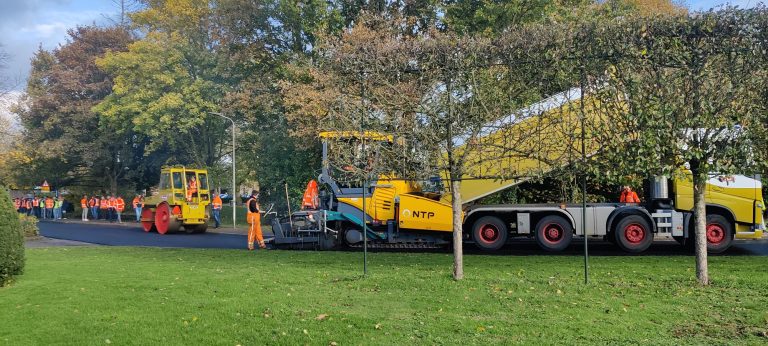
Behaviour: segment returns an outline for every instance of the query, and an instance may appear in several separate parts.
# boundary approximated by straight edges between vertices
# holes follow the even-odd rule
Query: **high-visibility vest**
[[[218,195],[214,197],[212,201],[212,208],[217,210],[222,208],[222,199]]]
[[[14,205],[15,209],[19,209],[20,207],[20,200],[18,199],[14,199]]]
[[[124,210],[125,204],[124,200],[120,197],[118,197],[115,201],[115,206],[118,211],[121,212]]]
[[[134,209],[139,207],[139,206],[141,203],[140,198],[136,197],[135,197],[132,202],[132,206]]]
[[[95,198],[93,197],[91,197],[88,202],[89,207],[94,207],[96,204]]]
[[[54,203],[54,208],[61,208],[63,204],[63,201],[59,200],[55,200]]]
[[[34,208],[35,207],[39,207],[40,200],[38,198],[34,198],[32,202]]]
[[[54,202],[52,198],[46,198],[45,201],[45,207],[48,209],[52,209],[54,206]]]
[[[110,197],[108,201],[108,204],[107,204],[109,208],[113,208],[113,210],[116,206],[116,201],[114,197]]]
[[[313,179],[314,180],[310,180],[308,184],[302,199],[302,203],[301,208],[304,209],[308,209],[313,210],[318,208],[319,204],[319,191],[317,182]]]
[[[247,221],[249,224],[253,224],[260,223],[260,213],[257,211],[261,209],[258,203],[257,201],[256,203],[257,212],[252,212],[250,206],[252,201],[256,201],[256,198],[252,197],[247,200],[246,204],[247,216]]]
[[[81,199],[81,208],[86,209],[87,207],[87,200],[85,197]]]
[[[99,208],[102,209],[108,209],[108,199],[106,198],[102,198],[99,202]]]
[[[632,191],[622,191],[621,195],[620,196],[620,203],[640,203],[640,200],[636,192]]]
[[[26,202],[26,206],[28,209],[32,209],[33,206],[32,201],[33,200],[27,200]]]
[[[196,180],[190,180],[188,183],[188,190],[192,192],[196,192],[197,190],[197,184]]]

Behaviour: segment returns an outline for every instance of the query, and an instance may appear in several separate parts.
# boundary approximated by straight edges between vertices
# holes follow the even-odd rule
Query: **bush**
[[[30,216],[23,214],[19,214],[20,231],[24,237],[35,237],[39,236],[38,220],[36,217]]]
[[[0,186],[0,286],[4,285],[10,281],[14,275],[22,274],[25,261],[24,252],[24,242],[19,220],[18,214],[14,208],[9,194],[5,187]]]

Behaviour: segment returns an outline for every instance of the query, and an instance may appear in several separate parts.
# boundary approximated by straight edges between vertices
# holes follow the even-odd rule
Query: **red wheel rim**
[[[156,209],[155,219],[155,223],[158,233],[162,234],[166,234],[168,230],[170,222],[170,207],[166,204],[162,204]]]
[[[708,224],[706,231],[706,235],[708,243],[713,244],[719,244],[725,240],[725,230],[721,225],[717,224]]]
[[[625,237],[629,243],[636,244],[641,243],[646,237],[646,233],[645,228],[638,224],[634,223],[625,227],[624,232]]]
[[[488,243],[493,243],[499,238],[500,234],[499,230],[493,225],[489,224],[485,224],[480,227],[479,236],[481,242]]]
[[[148,209],[144,209],[142,212],[141,216],[142,222],[142,228],[143,228],[145,232],[150,232],[154,224],[154,215],[152,211]],[[150,221],[145,221],[145,220],[149,220]]]
[[[543,229],[544,240],[550,243],[557,243],[562,240],[564,236],[564,232],[560,225],[556,224],[547,224]]]

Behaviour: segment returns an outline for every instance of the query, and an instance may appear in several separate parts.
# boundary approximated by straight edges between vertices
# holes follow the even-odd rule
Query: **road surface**
[[[41,235],[50,238],[76,241],[103,245],[120,246],[132,246],[200,248],[245,249],[247,240],[244,234],[231,234],[210,232],[202,234],[190,234],[182,233],[161,235],[157,233],[145,233],[138,224],[119,225],[98,223],[62,222],[41,221],[39,225]],[[768,239],[760,240],[737,240],[734,244],[724,255],[735,256],[745,255],[760,256],[768,256]],[[522,240],[507,246],[493,254],[504,255],[551,255],[538,248],[534,241]],[[674,241],[656,241],[649,250],[641,255],[690,255]],[[609,243],[601,241],[590,241],[589,249],[591,255],[604,256],[630,256]],[[574,239],[574,244],[564,251],[556,255],[580,255],[583,251],[583,242]],[[469,245],[465,247],[467,253],[482,253],[473,246]],[[451,252],[450,247],[443,249],[433,250],[430,252]]]

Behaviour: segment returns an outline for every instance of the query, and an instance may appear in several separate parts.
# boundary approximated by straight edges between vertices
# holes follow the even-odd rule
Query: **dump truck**
[[[647,179],[649,193],[641,204],[610,203],[587,203],[585,213],[581,204],[522,204],[484,205],[475,203],[481,198],[518,184],[523,180],[468,179],[461,181],[464,241],[487,251],[497,250],[514,239],[533,238],[543,250],[555,252],[567,248],[576,236],[609,240],[628,253],[645,252],[656,237],[671,237],[684,245],[693,243],[693,185],[689,175],[681,174],[673,178],[660,176]],[[272,220],[276,246],[329,248],[362,245],[365,236],[372,247],[431,247],[447,245],[452,241],[452,210],[449,190],[425,188],[425,184],[388,175],[381,175],[367,186],[345,186],[336,182],[328,145],[355,145],[354,141],[393,141],[391,136],[372,133],[327,132],[319,134],[323,147],[323,166],[318,181],[322,187],[320,209],[297,212],[288,220]],[[738,175],[726,176],[713,174],[707,185],[707,222],[706,235],[709,251],[715,253],[724,252],[735,238],[754,239],[761,238],[765,229],[764,217],[765,207],[760,179]],[[507,169],[544,172],[553,169],[544,163],[554,161],[531,158],[521,158],[516,160],[487,161],[470,168],[470,175]],[[568,112],[562,112],[562,106],[580,95],[580,91],[570,90],[519,111],[553,115],[561,119],[560,126],[568,126]],[[556,155],[569,149],[560,134],[553,133],[526,140],[522,135],[521,146],[539,146],[543,155]],[[508,117],[492,124],[488,128],[523,128],[534,125]],[[487,136],[511,136],[510,132],[488,131]]]
[[[163,167],[161,170],[159,186],[151,191],[151,195],[145,198],[141,219],[142,226],[145,232],[156,231],[161,234],[165,234],[169,232],[178,232],[183,227],[187,233],[205,233],[210,215],[208,208],[211,198],[208,182],[207,169],[195,169],[178,166],[173,167]]]

